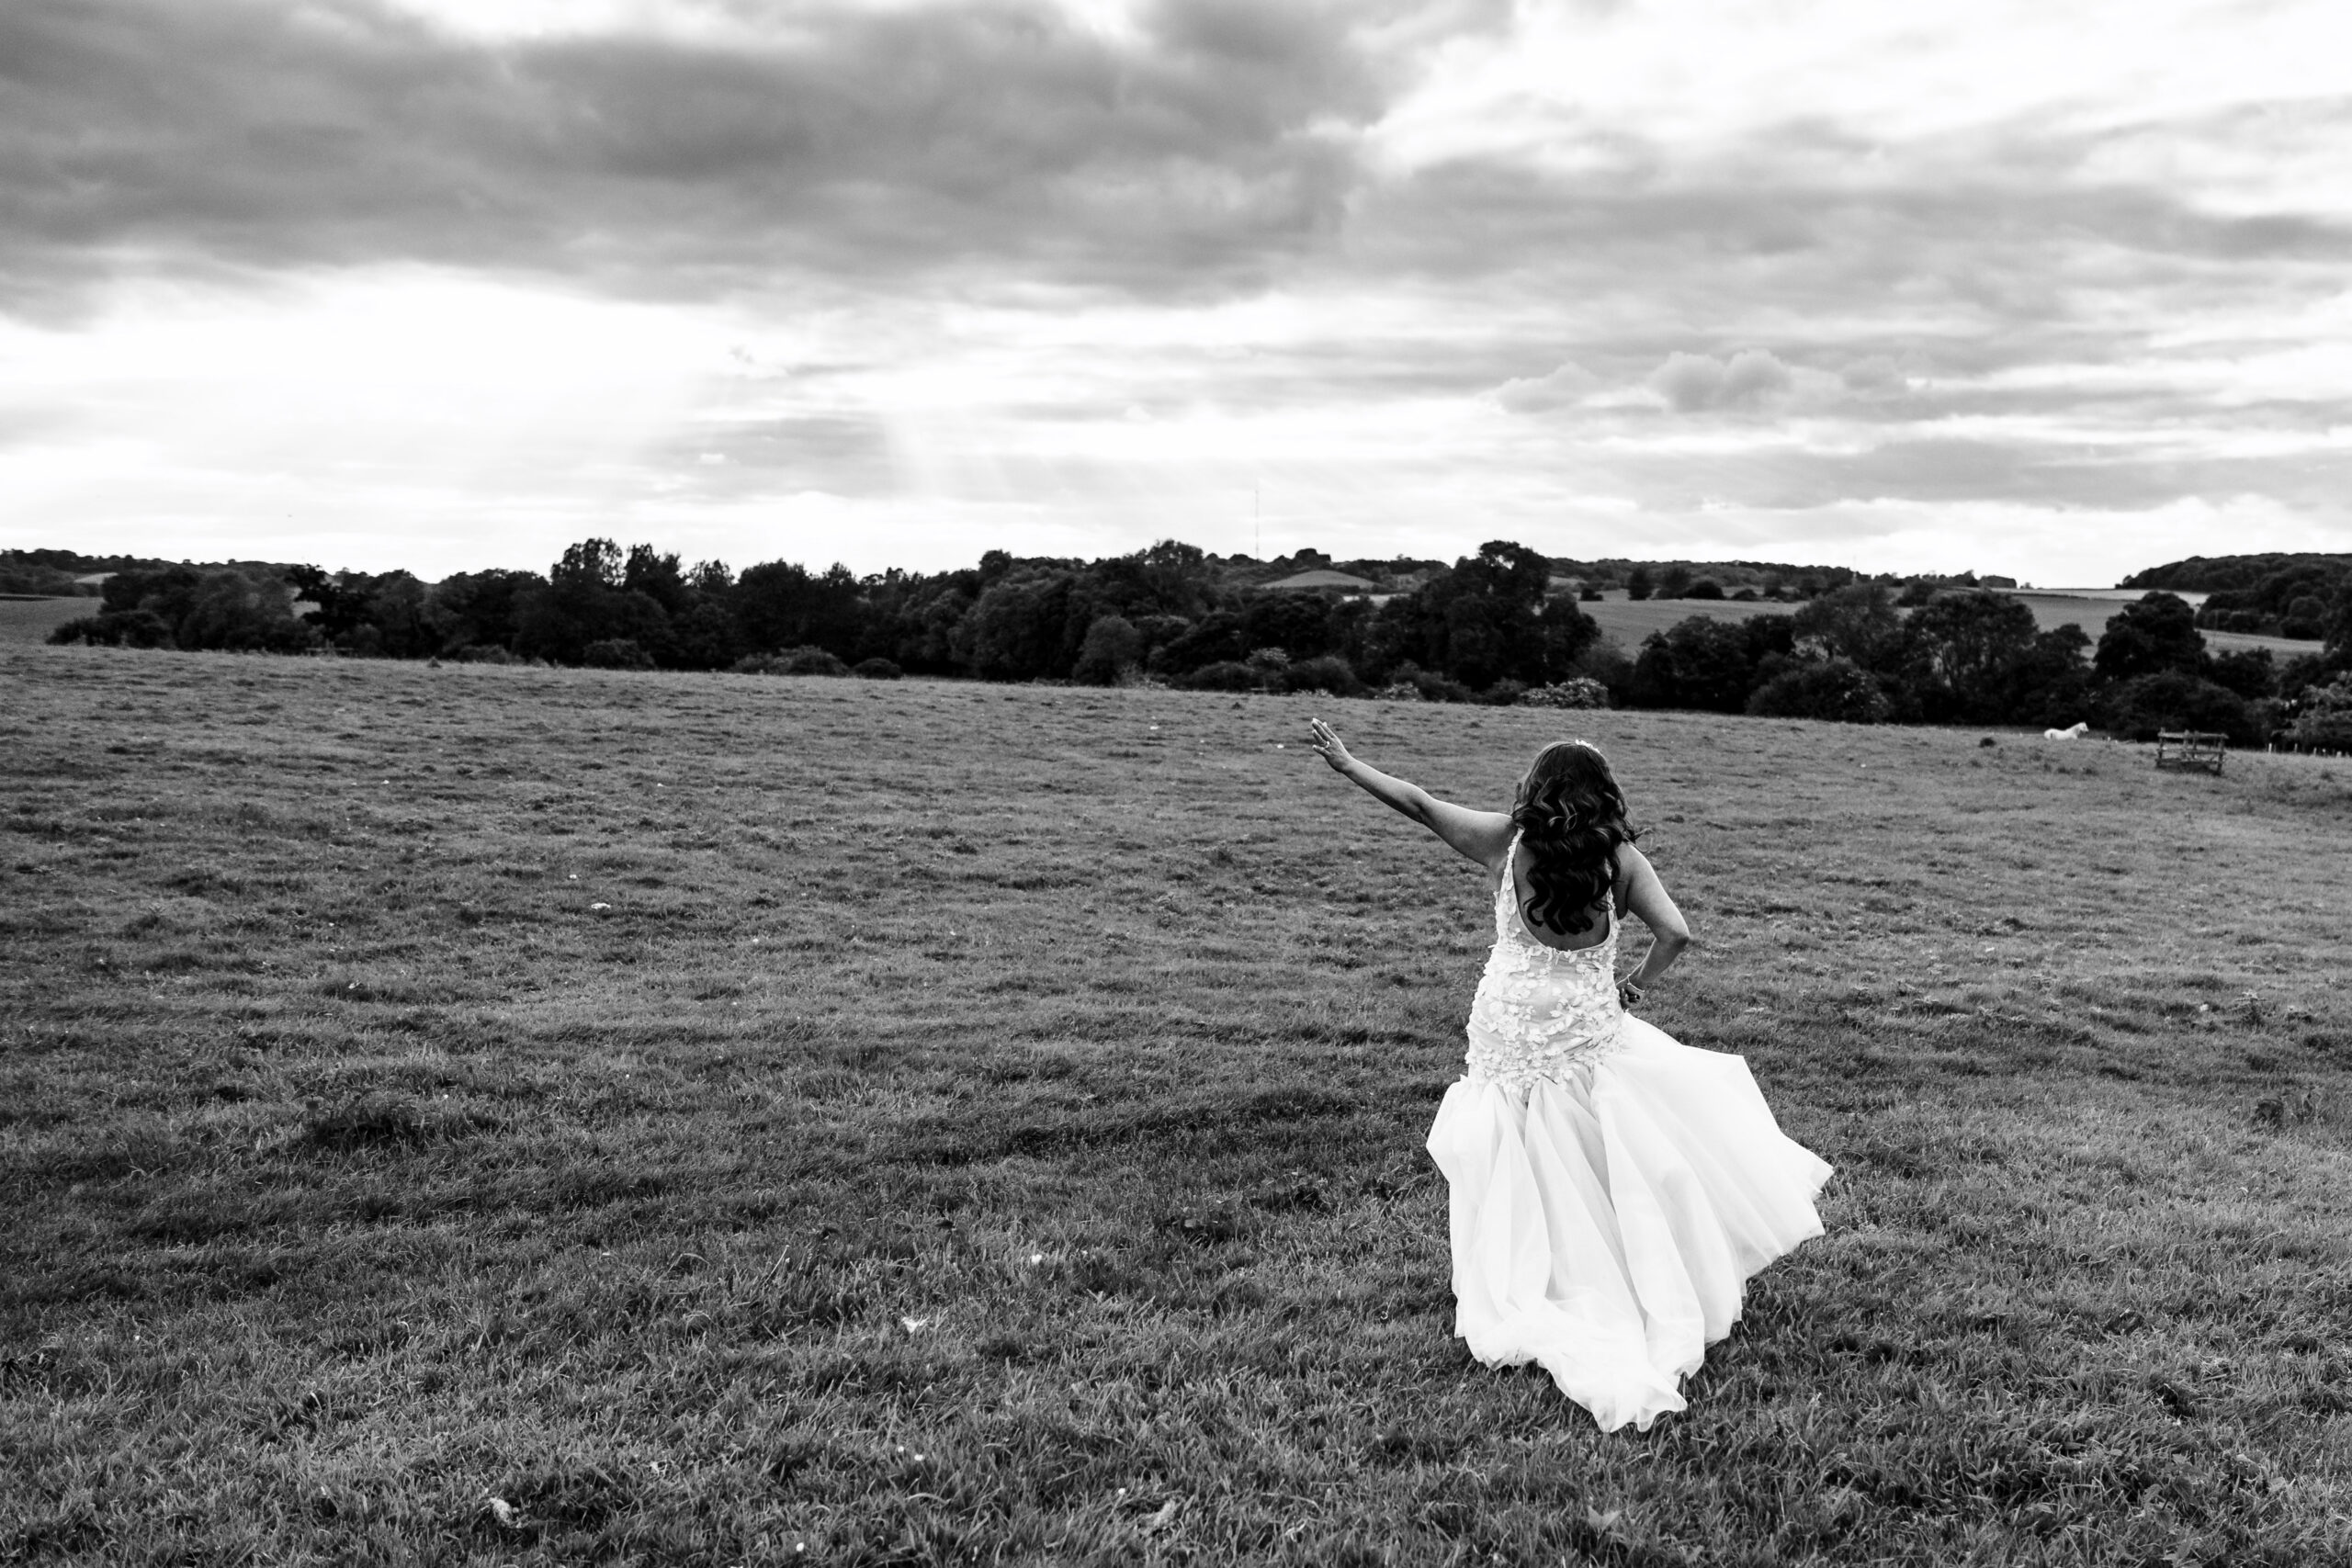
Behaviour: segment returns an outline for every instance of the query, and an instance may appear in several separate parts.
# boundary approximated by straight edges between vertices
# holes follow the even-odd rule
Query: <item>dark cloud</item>
[[[1638,455],[1611,461],[1611,475],[1634,484],[1652,506],[1675,511],[1732,497],[1747,506],[1775,511],[1803,511],[1849,502],[2003,503],[2064,511],[2150,511],[2192,497],[2218,504],[2257,493],[2290,505],[2324,511],[2336,504],[2352,480],[2352,457],[2333,454],[2284,463],[2275,458],[2152,453],[2130,445],[2105,446],[2025,438],[2009,439],[1923,436],[1892,438],[1858,452],[1774,449],[1715,457],[1697,466],[1683,455]]]
[[[1503,156],[1458,156],[1370,191],[1356,204],[1347,243],[1352,263],[1378,275],[1552,296],[1581,307],[1637,306],[1610,312],[1627,321],[1681,321],[1682,343],[1653,343],[1650,365],[1674,349],[1721,355],[1758,334],[1743,320],[1775,313],[1829,337],[1896,318],[1922,323],[1920,339],[1991,364],[2040,361],[2082,347],[2102,359],[2138,355],[2141,335],[2096,310],[2126,298],[2146,306],[2145,333],[2170,332],[2186,312],[2245,303],[2272,310],[2333,296],[2352,256],[2352,225],[2310,213],[2226,214],[2201,209],[2186,192],[2099,174],[2108,138],[2020,121],[1888,151],[1810,121],[1750,130],[1732,152],[1671,157],[1627,127],[1569,127],[1560,141],[1589,154],[1554,169]],[[1691,327],[1713,322],[1728,342],[1690,342]],[[1599,356],[1579,344],[1568,351],[1599,371]]]
[[[1674,353],[1647,378],[1650,385],[1679,412],[1762,408],[1789,395],[1794,381],[1788,367],[1767,350],[1748,349],[1734,354],[1727,361],[1702,355]]]
[[[806,271],[864,281],[1011,263],[1038,279],[1171,293],[1244,285],[1336,226],[1355,174],[1346,132],[1379,111],[1381,74],[1334,13],[1227,0],[1169,0],[1148,13],[1140,43],[1118,45],[1053,13],[1009,4],[920,10],[799,10],[773,43],[716,47],[623,36],[492,42],[454,37],[369,0],[326,0],[297,9],[241,0],[20,0],[0,14],[0,283],[19,304],[125,270],[201,267],[263,269],[402,260],[567,274],[618,288],[695,294],[779,283]]]

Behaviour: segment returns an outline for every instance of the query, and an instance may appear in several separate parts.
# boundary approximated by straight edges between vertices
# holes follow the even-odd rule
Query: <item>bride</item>
[[[1606,1430],[1685,1408],[1678,1386],[1737,1318],[1745,1280],[1823,1229],[1813,1203],[1831,1168],[1781,1133],[1740,1057],[1687,1047],[1627,1011],[1689,946],[1688,927],[1627,827],[1625,803],[1604,756],[1587,741],[1552,742],[1535,755],[1508,815],[1453,806],[1353,759],[1332,728],[1316,719],[1310,744],[1338,772],[1486,869],[1492,891],[1496,942],[1470,1010],[1466,1071],[1445,1093],[1427,1145],[1449,1181],[1456,1332],[1487,1365],[1537,1363]],[[1623,982],[1613,974],[1621,918],[1630,911],[1654,937],[1641,965]]]

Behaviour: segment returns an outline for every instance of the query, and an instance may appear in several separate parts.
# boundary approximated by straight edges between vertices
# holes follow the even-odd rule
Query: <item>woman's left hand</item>
[[[1336,771],[1343,771],[1353,759],[1335,731],[1321,719],[1310,720],[1310,746]]]

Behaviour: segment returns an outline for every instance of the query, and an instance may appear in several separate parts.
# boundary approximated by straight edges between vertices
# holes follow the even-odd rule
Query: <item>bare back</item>
[[[1632,846],[1622,846],[1613,867],[1612,884],[1609,895],[1590,907],[1591,922],[1583,931],[1565,932],[1537,921],[1529,911],[1529,901],[1535,894],[1529,876],[1532,859],[1515,840],[1489,877],[1490,893],[1499,890],[1503,875],[1512,878],[1513,905],[1529,935],[1540,944],[1560,951],[1576,952],[1597,946],[1608,939],[1613,922],[1624,913],[1631,879],[1622,852]]]

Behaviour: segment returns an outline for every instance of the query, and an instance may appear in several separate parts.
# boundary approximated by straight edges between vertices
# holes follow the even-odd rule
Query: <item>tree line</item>
[[[1851,572],[1761,569],[1732,589],[1690,567],[1560,561],[1508,540],[1451,563],[1398,562],[1386,595],[1266,588],[1264,571],[1329,561],[1311,551],[1248,571],[1178,541],[1093,562],[987,552],[976,567],[940,573],[818,571],[780,560],[743,570],[594,537],[571,546],[547,573],[490,570],[427,583],[404,571],[371,574],[258,565],[142,564],[107,580],[95,615],[59,629],[54,641],[675,670],[888,676],[904,673],[1109,685],[1152,681],[1183,688],[1685,709],[1857,722],[2062,726],[2086,719],[2121,735],[2177,728],[2221,730],[2242,743],[2278,739],[2352,749],[2352,711],[2332,744],[2335,690],[2352,710],[2352,571],[2329,581],[2312,623],[2320,648],[2279,662],[2267,651],[2208,653],[2191,607],[2170,592],[2152,591],[2111,619],[2096,643],[2074,626],[2043,632],[2023,603],[1978,579],[1860,579]],[[1792,608],[1735,620],[1694,615],[1623,649],[1580,608],[1612,574],[1630,595],[1786,600]]]

